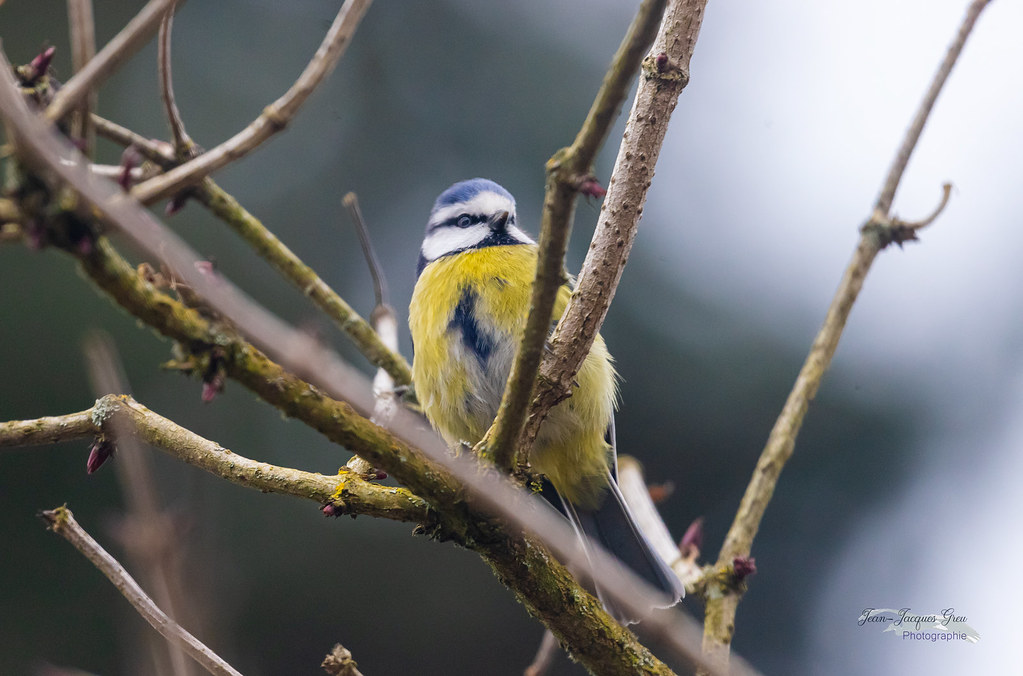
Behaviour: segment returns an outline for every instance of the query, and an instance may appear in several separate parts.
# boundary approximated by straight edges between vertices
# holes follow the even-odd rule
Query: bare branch
[[[953,187],[951,183],[945,183],[942,187],[942,197],[939,203],[932,212],[932,213],[922,219],[915,221],[908,221],[896,218],[892,219],[892,226],[908,228],[912,230],[917,230],[925,228],[936,220],[939,215],[943,212],[949,201],[951,193]]]
[[[371,315],[373,329],[385,345],[394,352],[398,353],[398,323],[395,311],[388,303],[388,293],[386,277],[374,251],[368,229],[359,208],[357,197],[354,192],[348,192],[343,199],[343,203],[349,213],[357,232],[364,255],[372,276],[376,305]],[[399,404],[399,398],[396,393],[394,380],[385,368],[379,368],[373,380],[373,390],[376,401],[370,421],[388,428]],[[347,464],[348,469],[364,475],[374,474],[375,468],[367,461],[355,454]]]
[[[377,307],[389,305],[389,296],[386,277],[375,251],[364,219],[360,209],[356,193],[350,192],[343,197],[343,205],[349,213],[357,233],[363,253],[371,274]],[[392,349],[398,349],[394,345]]]
[[[590,176],[597,152],[607,136],[639,67],[643,54],[652,41],[667,0],[644,0],[615,55],[585,121],[572,145],[559,151],[548,161],[544,204],[539,242],[539,256],[529,312],[522,340],[514,362],[495,422],[476,449],[490,456],[498,468],[512,470],[518,454],[524,462],[526,453],[519,452],[520,441],[548,334],[558,289],[566,282],[563,266],[577,196],[581,182]]]
[[[655,55],[644,60],[643,72],[590,248],[582,267],[574,293],[550,341],[551,348],[542,361],[535,397],[530,408],[524,435],[526,448],[530,446],[548,410],[570,394],[573,380],[605,318],[633,244],[647,193],[672,111],[689,79],[689,64],[702,22],[706,0],[672,0],[668,5],[652,50]]]
[[[160,24],[158,39],[158,67],[161,90],[161,96],[171,129],[176,155],[182,158],[191,157],[195,149],[195,144],[187,132],[175,100],[173,85],[171,58],[171,38],[173,23],[173,11],[169,11],[163,18]]]
[[[175,159],[173,146],[165,142],[148,138],[134,132],[112,121],[93,114],[91,118],[98,134],[124,147],[135,146],[144,157],[160,166],[166,168],[174,165]]]
[[[163,612],[119,563],[94,540],[77,522],[65,506],[39,513],[49,530],[61,535],[86,557],[106,576],[147,622],[173,645],[179,647],[210,673],[220,676],[240,676],[242,675]]]
[[[211,179],[207,178],[195,192],[195,197],[233,229],[281,274],[299,288],[329,317],[346,333],[360,351],[375,365],[386,370],[399,386],[411,384],[411,368],[398,351],[396,340],[393,349],[383,342],[371,325],[364,319],[260,221]],[[123,146],[134,145],[149,159],[165,167],[174,165],[173,153],[167,144],[145,138],[106,119],[93,116],[98,132]]]
[[[898,231],[900,225],[888,217],[895,191],[933,105],[980,12],[987,4],[987,0],[976,0],[970,7],[938,73],[929,89],[897,154],[871,218],[861,230],[862,235],[797,379],[770,434],[719,554],[716,568],[730,568],[737,558],[749,557],[755,537],[782,470],[793,452],[796,439],[810,404],[834,355],[849,315],[876,255],[889,244],[912,237],[915,230],[907,228],[909,236]],[[743,591],[742,585],[729,584],[727,577],[717,576],[715,589],[709,594],[705,615],[704,652],[718,664],[727,664],[737,606]],[[937,216],[947,201],[950,186],[945,186],[942,202],[935,214],[916,225],[923,227]]]
[[[120,422],[121,438],[136,439],[153,446],[185,462],[231,482],[265,492],[282,494],[309,499],[321,504],[332,503],[340,514],[358,514],[412,523],[434,524],[437,519],[425,502],[406,489],[373,484],[350,472],[332,476],[276,466],[246,458],[196,434],[155,413],[127,395],[107,395],[97,400],[96,405],[85,411],[60,416],[0,423],[0,448],[58,443],[93,437],[100,434],[116,434]]]
[[[120,180],[124,175],[125,167],[117,165],[106,165],[90,164],[89,168],[92,173],[98,176],[113,180]],[[140,181],[154,174],[152,171],[148,171],[145,167],[129,167],[128,172],[131,181]]]
[[[933,107],[945,83],[961,53],[980,13],[989,4],[990,0],[974,0],[969,7],[955,38],[947,50],[946,55],[934,77],[894,158],[875,205],[875,210],[887,216],[890,212],[895,193]]]
[[[95,55],[95,35],[92,0],[68,0],[69,21],[73,70],[76,74],[81,71]],[[94,133],[92,129],[90,115],[96,105],[97,95],[94,90],[84,97],[77,109],[72,130],[72,137],[81,141],[83,153],[89,157],[94,144]]]
[[[212,281],[194,267],[198,257],[181,240],[114,184],[95,177],[77,161],[66,162],[63,158],[76,156],[77,152],[32,113],[17,92],[6,57],[0,59],[0,109],[7,122],[18,152],[28,164],[45,169],[47,179],[73,188],[110,225],[121,231],[138,247],[154,260],[163,260],[176,277],[200,294],[209,305],[225,316],[255,341],[274,348],[281,359],[300,374],[315,374],[314,380],[330,383],[330,388],[361,411],[370,411],[374,402],[363,377],[301,332],[291,328],[259,306],[223,278]],[[327,367],[327,371],[315,372],[321,367]]]
[[[62,164],[61,157],[70,152],[55,134],[30,113],[14,88],[6,58],[0,63],[1,112],[22,159],[54,184],[72,189],[103,221],[121,231],[153,259],[162,260],[214,308],[274,352],[294,372],[289,373],[221,328],[214,329],[196,311],[181,307],[140,279],[123,260],[119,261],[103,237],[97,240],[92,253],[77,252],[86,272],[117,300],[154,326],[196,348],[216,344],[233,351],[228,365],[231,375],[288,414],[296,416],[390,473],[469,533],[465,542],[483,555],[500,577],[585,665],[605,673],[635,673],[635,664],[643,664],[649,673],[666,673],[666,667],[603,610],[598,600],[577,586],[565,565],[551,559],[545,548],[519,532],[536,532],[559,559],[576,569],[588,571],[618,606],[642,618],[661,596],[596,545],[587,558],[576,545],[576,535],[564,518],[536,497],[521,494],[501,476],[481,472],[477,461],[467,455],[451,458],[444,443],[413,414],[398,408],[391,424],[396,436],[356,416],[349,405],[325,398],[323,391],[349,401],[359,410],[370,410],[374,399],[364,379],[307,337],[281,324],[221,279],[214,283],[194,269],[195,258],[183,243],[109,183],[98,181],[76,163]],[[674,611],[646,617],[645,629],[689,662],[702,664],[696,645],[697,632],[692,619]],[[476,509],[503,515],[513,530],[496,536],[497,525]],[[293,373],[305,373],[322,391],[298,380]],[[467,486],[472,493],[471,508],[462,490]],[[542,582],[534,571],[543,570]]]
[[[84,411],[60,416],[46,417],[30,420],[20,420],[0,422],[0,448],[10,448],[34,445],[52,444],[70,440],[92,437],[97,431],[91,417],[92,408]]]
[[[86,64],[84,68],[64,84],[54,97],[46,111],[47,118],[52,122],[60,120],[108,78],[150,38],[157,29],[162,16],[174,6],[176,0],[152,0],[92,59]]]
[[[196,183],[216,170],[245,155],[276,133],[284,129],[315,89],[333,69],[346,49],[371,0],[347,0],[338,13],[323,42],[299,78],[283,96],[265,108],[262,114],[247,127],[225,142],[163,175],[150,180],[136,187],[131,194],[141,202],[147,205],[172,195]]]

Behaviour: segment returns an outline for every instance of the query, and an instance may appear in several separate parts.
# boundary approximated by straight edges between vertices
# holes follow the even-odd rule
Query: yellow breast
[[[463,441],[473,445],[483,436],[495,416],[528,313],[537,257],[536,244],[485,247],[443,257],[427,265],[417,281],[410,306],[410,325],[414,346],[413,377],[417,396],[432,424],[451,445]],[[534,468],[548,476],[561,494],[571,501],[580,504],[593,502],[603,486],[609,448],[603,439],[612,416],[616,393],[615,374],[603,340],[598,336],[576,379],[578,383],[573,396],[552,410],[540,431],[531,459]],[[567,286],[559,291],[554,317],[561,317],[571,292]]]

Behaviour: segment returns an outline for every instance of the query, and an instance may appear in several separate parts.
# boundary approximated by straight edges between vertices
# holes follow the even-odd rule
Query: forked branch
[[[531,444],[547,411],[570,394],[573,380],[587,354],[606,316],[633,244],[670,117],[682,91],[689,81],[689,65],[703,19],[706,0],[675,0],[668,5],[650,56],[643,63],[643,72],[590,248],[584,261],[574,293],[550,341],[551,348],[541,364],[539,381],[525,431],[525,446]]]
[[[272,136],[285,128],[311,94],[333,69],[346,49],[371,0],[347,0],[338,13],[324,40],[301,75],[285,94],[264,109],[260,116],[236,135],[212,149],[164,174],[149,180],[133,189],[131,194],[140,202],[147,205],[175,194],[251,151]]]
[[[521,343],[515,359],[495,422],[477,449],[491,458],[499,468],[509,471],[528,455],[528,446],[521,448],[520,442],[549,332],[558,289],[565,283],[564,262],[577,197],[584,182],[591,181],[592,167],[597,153],[606,138],[631,85],[644,54],[653,39],[664,12],[666,0],[645,0],[617,51],[587,116],[572,145],[557,152],[547,163],[547,176],[539,242],[539,257],[532,292],[530,309]]]
[[[93,92],[108,78],[155,33],[164,14],[172,9],[177,0],[151,0],[136,16],[79,71],[61,87],[54,97],[46,111],[47,118],[54,122],[61,119]]]

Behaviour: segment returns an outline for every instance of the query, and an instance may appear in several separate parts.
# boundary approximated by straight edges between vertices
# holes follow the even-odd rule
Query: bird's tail
[[[602,503],[594,509],[587,509],[562,499],[564,511],[577,531],[603,546],[608,552],[618,558],[625,566],[664,594],[664,601],[656,607],[670,607],[679,601],[684,594],[684,587],[678,577],[656,552],[638,526],[628,507],[613,475],[608,472],[609,488],[602,497]],[[597,584],[596,592],[607,611],[624,624],[633,623],[640,619],[627,612],[606,595]]]

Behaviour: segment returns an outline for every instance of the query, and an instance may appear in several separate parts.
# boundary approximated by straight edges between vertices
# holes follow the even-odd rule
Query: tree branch
[[[599,602],[580,588],[566,569],[532,541],[520,535],[504,533],[484,515],[474,510],[478,506],[499,512],[517,527],[538,533],[565,563],[585,570],[593,565],[575,548],[575,535],[562,517],[533,505],[530,510],[521,507],[521,498],[495,475],[481,473],[471,457],[449,458],[442,443],[428,462],[402,441],[354,414],[349,405],[329,399],[251,347],[214,331],[198,313],[155,291],[124,262],[110,257],[109,244],[101,239],[90,256],[82,260],[85,272],[129,311],[185,344],[196,343],[191,333],[224,347],[231,356],[226,361],[229,375],[287,414],[297,418],[384,470],[427,500],[444,516],[444,533],[481,554],[500,578],[538,618],[553,630],[580,662],[606,670],[613,664],[640,662],[659,664],[630,633],[605,614]],[[640,616],[642,603],[646,613],[655,603],[642,593],[643,583],[624,581],[624,572],[604,554],[604,559],[595,559],[601,586],[614,595],[618,603]],[[699,662],[699,655],[691,649],[691,619],[674,614],[658,614],[649,625],[651,631],[660,632],[672,649],[691,661]],[[471,487],[481,504],[474,501],[472,511],[464,501],[463,485]],[[406,425],[403,416],[396,415],[395,425]],[[580,624],[578,617],[590,617],[594,620]],[[416,436],[405,427],[404,437]],[[432,461],[448,465],[446,471]]]
[[[0,423],[0,448],[58,443],[103,435],[115,439],[121,431],[140,441],[151,445],[182,461],[236,484],[262,491],[310,499],[320,504],[331,503],[342,514],[364,515],[432,526],[438,521],[425,501],[405,489],[371,483],[353,473],[343,471],[337,476],[323,475],[269,464],[246,458],[196,434],[157,414],[128,396],[110,394],[100,398],[93,407],[84,411],[60,416]]]
[[[73,69],[75,73],[82,71],[95,54],[95,35],[92,0],[68,0],[69,27]],[[94,143],[94,135],[91,124],[91,110],[95,108],[97,96],[95,91],[91,91],[78,106],[71,136],[81,141],[84,155],[90,156]]]
[[[174,96],[171,58],[171,39],[173,23],[173,11],[166,14],[160,24],[158,39],[158,67],[161,90],[161,96],[172,134],[176,156],[180,158],[191,158],[196,149],[195,144],[187,132]]]
[[[147,205],[172,195],[196,183],[213,172],[242,157],[272,136],[285,128],[318,85],[329,75],[346,49],[371,0],[347,0],[338,13],[324,40],[301,75],[283,96],[265,108],[261,115],[244,129],[227,141],[166,173],[137,186],[132,191],[132,195],[140,202]]]
[[[392,352],[398,353],[398,323],[396,314],[389,302],[387,281],[373,247],[367,226],[359,208],[357,196],[354,192],[348,192],[343,199],[343,203],[355,227],[373,282],[376,304],[371,314],[373,331]],[[370,421],[387,428],[400,405],[400,399],[396,392],[394,379],[386,369],[379,368],[373,379],[373,391],[376,403]],[[375,473],[371,463],[356,455],[351,458],[346,466],[353,471],[366,475]]]
[[[616,53],[586,118],[571,147],[560,149],[547,163],[545,195],[539,241],[539,255],[529,311],[522,338],[495,421],[476,449],[491,457],[499,468],[509,471],[527,459],[529,445],[519,450],[529,404],[533,397],[538,372],[549,332],[558,289],[565,283],[564,261],[577,196],[583,181],[590,177],[596,154],[606,138],[632,83],[645,51],[653,40],[667,0],[644,0],[626,35]]]
[[[142,155],[162,168],[174,167],[175,159],[173,146],[165,142],[147,138],[108,119],[93,114],[91,118],[98,134],[124,147],[135,146]]]
[[[573,380],[605,318],[632,246],[671,113],[689,79],[689,64],[702,22],[706,0],[673,0],[668,5],[652,50],[657,55],[648,57],[643,61],[643,72],[590,248],[582,267],[574,293],[550,341],[550,350],[541,363],[535,398],[531,404],[524,433],[524,446],[530,447],[548,410],[570,394]]]
[[[974,0],[942,65],[923,100],[896,156],[870,220],[861,229],[862,235],[797,379],[770,434],[722,547],[716,565],[718,570],[731,569],[736,558],[749,556],[754,539],[783,468],[793,452],[796,439],[809,406],[834,355],[851,310],[876,255],[889,244],[911,238],[899,229],[908,227],[889,216],[891,203],[910,155],[915,147],[928,115],[980,12],[988,0]],[[727,665],[738,603],[745,585],[729,583],[733,576],[716,575],[708,584],[705,619],[704,651],[716,664]],[[945,187],[945,196],[935,216],[947,201],[949,188]],[[922,221],[923,226],[933,220],[933,216]]]
[[[94,436],[98,430],[91,417],[92,408],[81,412],[58,416],[44,417],[31,420],[20,420],[0,422],[0,448],[9,448],[25,446],[51,444]]]
[[[151,0],[140,12],[76,74],[61,87],[54,97],[46,111],[47,118],[52,122],[58,121],[66,115],[110,76],[148,40],[157,29],[162,16],[174,6],[176,0]]]
[[[182,243],[113,186],[99,183],[77,164],[60,161],[69,150],[28,111],[11,82],[0,88],[0,107],[20,158],[38,170],[54,188],[71,188],[91,210],[82,210],[78,218],[99,219],[127,234],[146,254],[163,261],[212,307],[274,351],[296,373],[306,373],[324,389],[319,391],[273,362],[220,322],[215,325],[194,310],[181,305],[146,282],[100,236],[90,252],[75,251],[87,275],[132,313],[193,350],[223,349],[228,373],[285,413],[296,417],[385,470],[431,504],[444,520],[445,533],[482,555],[531,612],[541,618],[587,668],[602,673],[635,673],[639,664],[645,673],[667,673],[667,668],[604,611],[597,600],[578,586],[565,566],[551,558],[546,548],[521,532],[536,532],[563,562],[589,572],[622,608],[641,617],[659,596],[602,550],[594,549],[590,558],[582,555],[570,525],[548,505],[517,491],[499,475],[482,473],[471,456],[450,457],[444,444],[417,418],[399,408],[391,425],[397,436],[358,416],[350,405],[324,396],[323,391],[348,399],[362,410],[369,410],[373,398],[363,379],[307,338],[279,323],[230,287],[225,280],[210,281],[193,268],[194,257]],[[662,613],[649,617],[646,626],[665,645],[692,663],[701,663],[695,647],[692,620],[677,613]],[[501,514],[511,525],[511,532],[492,520],[491,514]],[[0,76],[10,80],[9,70],[0,59]],[[472,490],[468,502],[463,488]]]
[[[899,183],[918,142],[931,111],[945,83],[961,53],[970,34],[982,10],[989,4],[990,0],[974,0],[970,5],[958,31],[921,102],[900,146],[894,158],[875,205],[875,212],[885,215],[889,214]]]
[[[386,370],[399,385],[411,384],[411,368],[397,349],[390,347],[366,321],[260,221],[211,179],[207,177],[193,195],[214,214],[226,223],[262,257],[313,301],[352,341],[360,351],[371,363]],[[166,144],[143,137],[106,119],[93,116],[98,133],[124,146],[135,146],[149,159],[166,168],[175,164],[173,153]]]
[[[40,516],[50,530],[62,536],[95,565],[115,586],[145,620],[171,644],[182,649],[208,672],[220,676],[241,676],[241,674],[162,611],[119,563],[94,540],[77,522],[66,506],[40,512]]]

